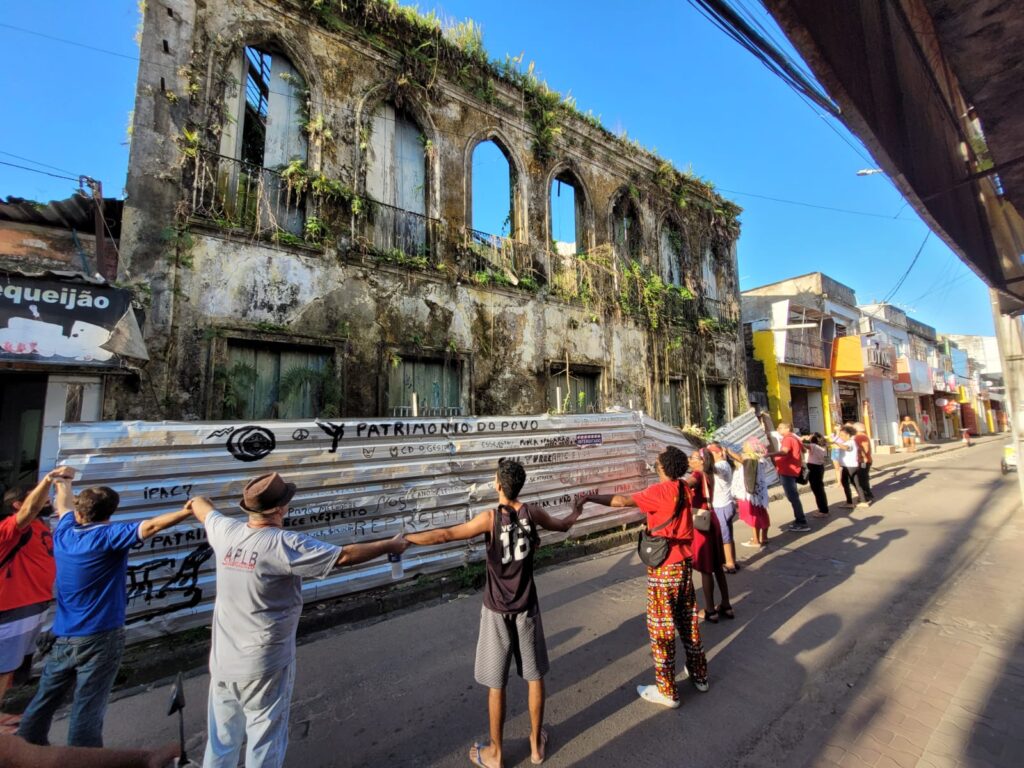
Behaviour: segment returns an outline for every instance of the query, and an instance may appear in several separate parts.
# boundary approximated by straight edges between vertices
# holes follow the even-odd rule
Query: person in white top
[[[833,443],[842,450],[841,462],[842,468],[841,483],[846,499],[844,506],[851,509],[860,504],[866,505],[857,477],[859,466],[858,449],[853,439],[856,433],[855,429],[851,426],[844,425],[840,430],[838,438]],[[858,493],[858,504],[854,504],[851,487]]]
[[[409,545],[402,535],[386,540],[337,546],[282,527],[296,487],[274,472],[254,479],[245,486],[240,507],[247,519],[232,518],[218,512],[207,497],[195,497],[185,505],[203,525],[216,559],[216,595],[213,618],[208,707],[208,737],[203,768],[236,768],[244,739],[246,743],[245,768],[280,768],[285,761],[290,703],[295,677],[296,633],[303,602],[301,589],[303,577],[323,579],[337,567],[354,565],[390,553],[401,554]]]
[[[725,573],[734,575],[739,567],[736,561],[733,525],[736,515],[736,506],[732,491],[734,464],[729,452],[720,443],[710,443],[708,447],[715,461],[714,468],[713,511],[720,523],[725,559]]]

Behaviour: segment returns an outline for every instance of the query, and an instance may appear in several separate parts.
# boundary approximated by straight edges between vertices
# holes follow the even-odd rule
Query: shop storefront
[[[142,337],[128,291],[72,273],[48,273],[39,276],[0,272],[0,488],[34,484],[38,475],[52,467],[57,453],[57,434],[61,421],[88,421],[101,419],[104,378],[108,376],[128,373],[131,360],[147,360]]]

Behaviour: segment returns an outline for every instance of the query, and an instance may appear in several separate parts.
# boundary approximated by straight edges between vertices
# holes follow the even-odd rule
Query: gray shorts
[[[481,613],[480,628],[475,665],[475,678],[478,683],[489,688],[501,689],[507,686],[511,660],[515,658],[518,676],[528,681],[542,679],[549,669],[549,663],[539,608],[534,609],[531,616],[526,612],[504,615],[483,607]]]

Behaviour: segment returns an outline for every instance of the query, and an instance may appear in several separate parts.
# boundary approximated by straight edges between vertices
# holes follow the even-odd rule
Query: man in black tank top
[[[500,459],[494,485],[500,499],[497,508],[480,513],[469,522],[453,527],[406,535],[406,540],[412,545],[429,545],[471,539],[484,534],[486,538],[486,580],[475,666],[475,680],[489,689],[490,744],[473,744],[468,757],[474,764],[488,768],[501,768],[506,685],[511,662],[515,659],[518,674],[528,681],[532,761],[536,765],[544,760],[547,734],[543,727],[544,695],[544,677],[549,667],[533,573],[533,556],[539,542],[538,529],[567,532],[580,516],[582,505],[577,503],[570,514],[560,519],[552,517],[542,509],[517,501],[527,475],[518,460]]]

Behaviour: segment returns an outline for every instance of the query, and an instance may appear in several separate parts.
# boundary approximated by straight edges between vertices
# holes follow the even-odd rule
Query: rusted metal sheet
[[[498,458],[511,455],[524,463],[529,474],[522,499],[540,504],[558,517],[567,513],[575,496],[586,493],[631,493],[652,482],[653,456],[668,442],[690,449],[679,431],[632,411],[594,415],[326,421],[210,422],[108,422],[61,425],[59,460],[82,470],[78,485],[109,485],[122,494],[118,520],[139,520],[178,508],[191,496],[209,496],[223,513],[236,513],[243,484],[259,474],[277,470],[298,486],[285,526],[340,545],[457,524],[494,505],[497,496],[492,484]],[[132,641],[209,623],[214,595],[214,566],[202,527],[197,524],[170,529],[146,541],[130,557],[128,623]],[[338,571],[329,579],[304,584],[304,597],[310,602],[391,583],[391,569],[383,559]],[[405,578],[454,568],[483,558],[482,541],[409,549],[404,559]],[[612,509],[590,505],[572,533],[579,535],[616,527],[640,518],[636,509]],[[547,534],[547,543],[566,536]]]

